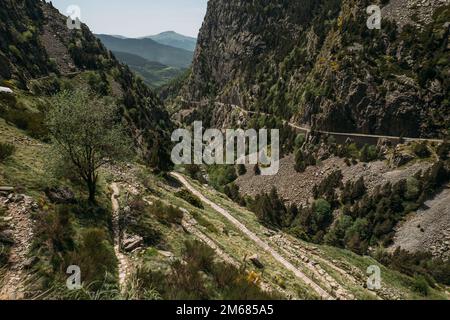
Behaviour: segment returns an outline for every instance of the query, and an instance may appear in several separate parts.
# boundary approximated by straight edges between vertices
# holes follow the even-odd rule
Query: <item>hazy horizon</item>
[[[99,0],[95,1],[83,0],[53,0],[52,4],[63,14],[68,16],[67,9],[70,5],[76,5],[80,7],[81,11],[81,21],[87,24],[94,33],[101,34],[118,35],[131,38],[137,38],[157,34],[168,31],[174,31],[180,34],[196,38],[206,13],[207,4],[207,0],[154,0],[150,1],[142,0],[134,0],[125,2],[120,0]]]

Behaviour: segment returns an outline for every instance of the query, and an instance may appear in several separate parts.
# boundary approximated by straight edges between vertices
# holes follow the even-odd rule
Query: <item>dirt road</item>
[[[190,184],[181,174],[174,172],[170,174],[177,179],[192,193],[201,199],[204,203],[208,205],[227,219],[238,229],[261,248],[268,253],[288,270],[290,271],[298,278],[314,290],[322,299],[331,300],[334,298],[297,268],[282,256],[274,249],[252,232],[244,225],[235,218],[226,210],[222,208],[205,197]]]

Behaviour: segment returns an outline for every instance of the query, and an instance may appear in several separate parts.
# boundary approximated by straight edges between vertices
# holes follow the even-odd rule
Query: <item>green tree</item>
[[[80,178],[85,182],[89,195],[89,202],[95,203],[95,199],[99,168],[111,162],[124,159],[130,152],[130,142],[119,121],[118,110],[116,106],[86,92],[82,91],[64,91],[53,98],[53,105],[48,114],[46,123],[51,134],[57,154],[72,164]]]
[[[331,222],[333,218],[331,207],[330,203],[328,202],[324,199],[319,199],[314,202],[313,207],[314,216],[314,220],[316,224],[319,229],[323,229],[328,226]]]

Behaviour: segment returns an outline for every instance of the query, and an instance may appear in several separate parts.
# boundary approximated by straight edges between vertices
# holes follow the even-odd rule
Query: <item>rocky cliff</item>
[[[276,115],[318,128],[333,131],[352,131],[365,133],[429,137],[443,136],[449,127],[450,114],[449,75],[450,54],[449,35],[450,4],[448,0],[369,1],[365,0],[314,0],[274,1],[210,0],[206,17],[200,33],[191,74],[181,94],[187,100],[200,100],[213,99]],[[366,23],[370,15],[366,11],[368,6],[377,2],[382,9],[382,21],[381,30],[370,30]]]

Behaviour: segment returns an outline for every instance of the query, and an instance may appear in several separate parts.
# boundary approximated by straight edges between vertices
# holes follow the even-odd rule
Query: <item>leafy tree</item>
[[[319,229],[323,229],[328,226],[331,222],[333,218],[331,207],[330,203],[329,203],[324,199],[319,199],[314,202],[313,207],[314,216],[314,220],[316,224]]]
[[[89,195],[89,202],[95,203],[95,199],[99,168],[114,161],[123,159],[129,154],[130,146],[129,140],[118,122],[118,110],[116,106],[86,92],[82,91],[64,91],[53,98],[53,106],[47,115],[47,124],[54,142],[57,153],[64,159],[71,163],[79,176],[85,182]]]
[[[370,162],[375,160],[378,158],[378,154],[376,146],[370,145],[365,144],[361,150],[359,156],[360,160],[363,162]]]

